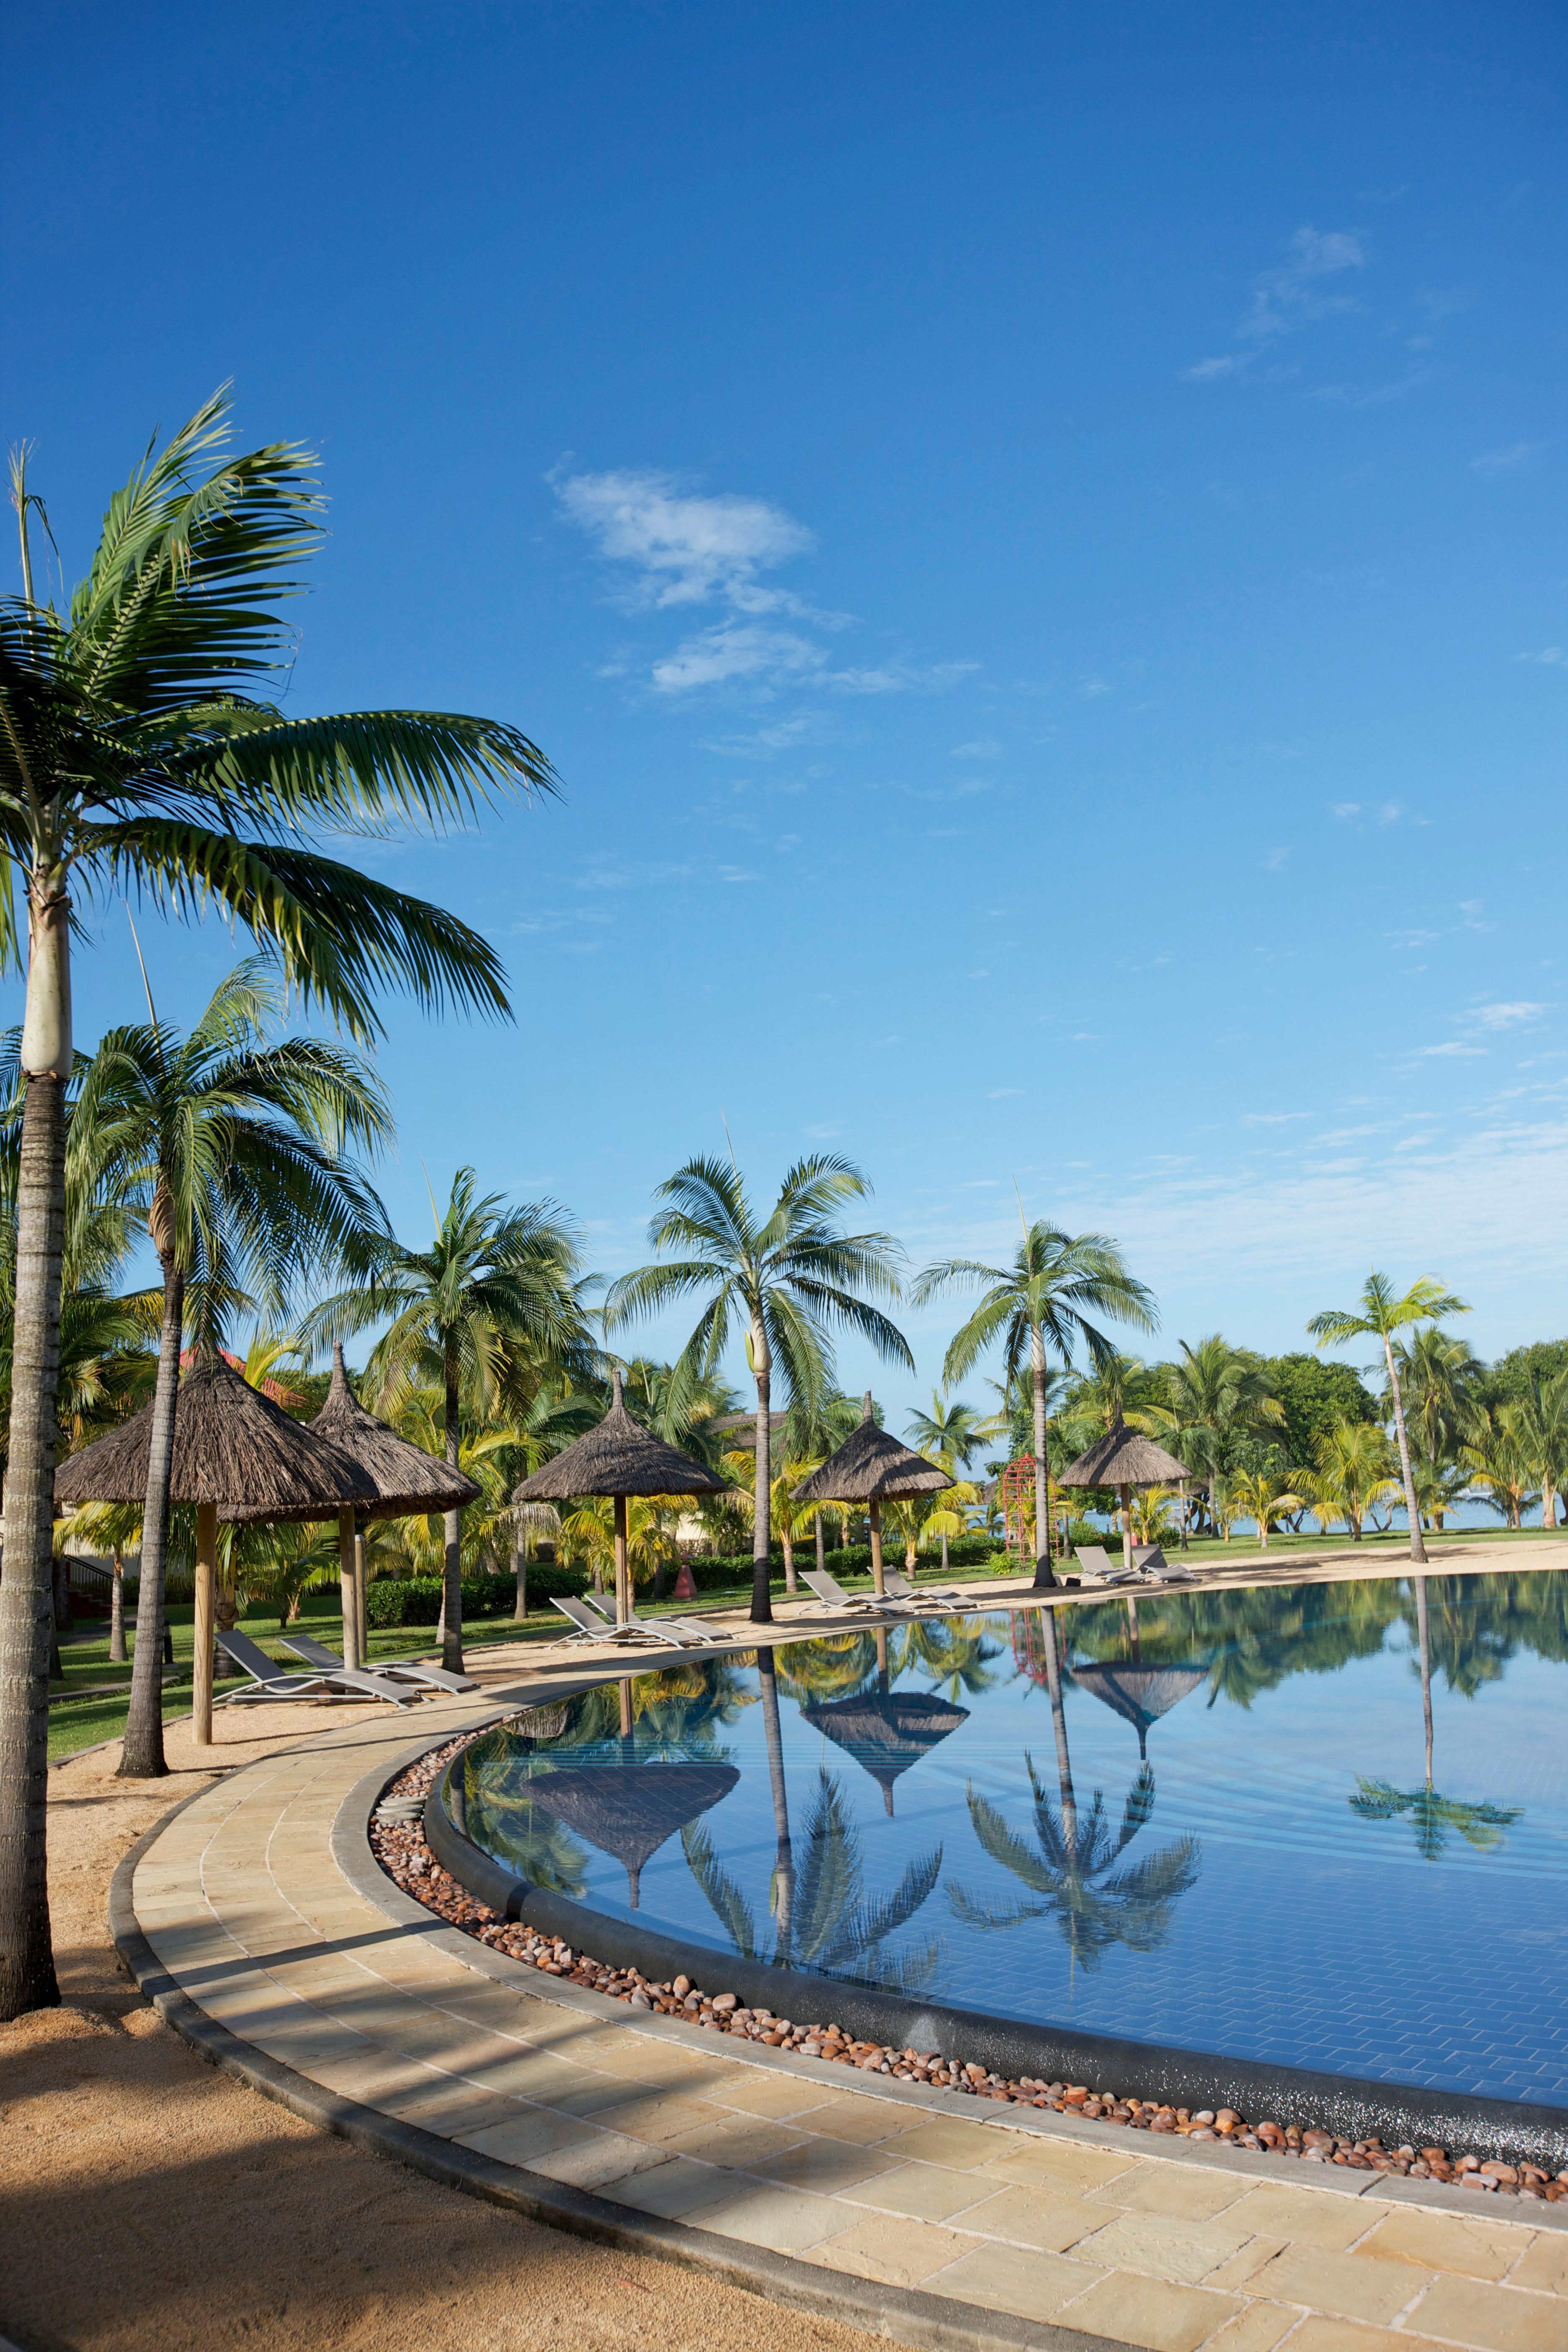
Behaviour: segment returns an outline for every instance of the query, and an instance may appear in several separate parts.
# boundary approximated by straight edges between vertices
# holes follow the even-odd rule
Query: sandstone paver
[[[813,2259],[859,2276],[901,2286],[923,2286],[931,2281],[933,2273],[969,2250],[966,2242],[947,2231],[894,2215],[863,2219],[814,2250]]]
[[[1564,2312],[1560,2299],[1448,2274],[1437,2276],[1411,2315],[1410,2325],[1436,2337],[1479,2348],[1480,2352],[1564,2352]]]
[[[1092,2268],[1052,2253],[991,2242],[973,2247],[926,2282],[931,2291],[1029,2317],[1047,2318],[1094,2284],[1098,2274]]]
[[[1134,2211],[1122,2214],[1075,2246],[1076,2259],[1095,2263],[1106,2269],[1123,2269],[1195,2285],[1236,2255],[1247,2235],[1211,2222],[1196,2222],[1159,2213]]]
[[[1233,2299],[1193,2287],[1114,2273],[1100,2281],[1082,2297],[1057,2314],[1063,2323],[1154,2352],[1195,2352],[1239,2307]]]
[[[873,2207],[915,2219],[940,2221],[985,2200],[986,2181],[983,2174],[958,2172],[938,2165],[895,2162],[891,2168],[862,2181],[846,2193],[854,2205]]]
[[[1386,2212],[1357,2247],[1358,2254],[1378,2256],[1415,2263],[1423,2268],[1458,2273],[1478,2279],[1498,2281],[1507,2276],[1520,2255],[1519,2229],[1461,2214],[1406,2209]]]
[[[1080,2199],[1073,2200],[1032,2188],[1008,2187],[967,2206],[962,2216],[963,2230],[1051,2252],[1063,2252],[1107,2227],[1104,2210]],[[982,2183],[973,2175],[967,2176],[972,2191]]]
[[[1258,2294],[1300,2305],[1309,2309],[1386,2326],[1392,2323],[1420,2289],[1421,2276],[1405,2264],[1315,2247],[1291,2246],[1271,2259],[1256,2275],[1252,2283]]]

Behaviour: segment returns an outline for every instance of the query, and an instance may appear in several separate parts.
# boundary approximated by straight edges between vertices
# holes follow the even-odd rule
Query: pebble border
[[[1004,2076],[927,2053],[849,2039],[833,2022],[801,2025],[760,2008],[745,2008],[733,1992],[707,1993],[684,1974],[664,1983],[648,1980],[636,1968],[616,1970],[523,1923],[505,1921],[447,1872],[429,1851],[423,1827],[426,1802],[450,1761],[480,1735],[468,1732],[422,1755],[387,1784],[371,1815],[370,1846],[379,1865],[400,1890],[451,1926],[526,1966],[619,2000],[634,2010],[657,2012],[778,2050],[911,2083],[1199,2143],[1221,2143],[1251,2152],[1420,2180],[1426,2179],[1533,2201],[1568,2201],[1568,2167],[1553,2177],[1537,2164],[1515,2165],[1436,2147],[1384,2148],[1377,2136],[1352,2143],[1317,2126],[1248,2121],[1233,2108],[1191,2110],[1095,2090],[1088,2085]]]

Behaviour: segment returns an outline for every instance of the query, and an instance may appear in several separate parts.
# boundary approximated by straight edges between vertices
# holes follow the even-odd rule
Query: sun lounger
[[[891,1599],[919,1608],[930,1609],[935,1613],[950,1613],[979,1605],[952,1588],[916,1587],[899,1570],[884,1569],[884,1582],[887,1595]]]
[[[656,1643],[668,1647],[667,1638],[644,1626],[632,1624],[617,1624],[589,1610],[579,1598],[552,1596],[552,1605],[571,1622],[576,1635],[564,1638],[593,1644],[626,1647]]]
[[[340,1696],[377,1698],[401,1706],[414,1705],[423,1694],[406,1683],[400,1685],[373,1673],[347,1669],[338,1661],[328,1670],[317,1669],[305,1673],[282,1672],[254,1641],[237,1632],[216,1633],[216,1643],[240,1671],[252,1677],[250,1684],[225,1696],[224,1704],[283,1701]]]
[[[719,1638],[712,1628],[704,1626],[696,1621],[674,1614],[657,1620],[643,1618],[632,1610],[622,1622],[632,1629],[673,1646],[712,1646]],[[585,1606],[606,1623],[613,1625],[617,1622],[605,1605],[591,1594],[582,1597]]]
[[[1200,1581],[1184,1563],[1168,1561],[1159,1545],[1146,1548],[1134,1547],[1132,1554],[1134,1567],[1145,1580],[1163,1584],[1193,1583]]]
[[[469,1693],[480,1687],[473,1679],[414,1661],[377,1661],[370,1671],[382,1678],[454,1694]],[[310,1637],[296,1635],[279,1639],[279,1646],[308,1665],[333,1673],[342,1672],[344,1661],[325,1645]]]
[[[853,1594],[846,1591],[832,1575],[825,1570],[802,1570],[802,1579],[817,1597],[819,1604],[833,1611],[903,1617],[917,1613],[908,1602],[875,1594]]]
[[[1075,1557],[1083,1572],[1081,1582],[1097,1587],[1135,1583],[1143,1580],[1132,1568],[1114,1566],[1102,1546],[1075,1547]]]

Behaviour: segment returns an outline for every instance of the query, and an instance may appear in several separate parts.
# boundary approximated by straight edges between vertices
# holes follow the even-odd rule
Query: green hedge
[[[385,1629],[405,1626],[434,1625],[439,1622],[443,1586],[439,1577],[407,1580],[374,1579],[368,1584],[364,1600],[370,1626]],[[515,1606],[515,1580],[510,1573],[465,1581],[462,1590],[463,1616],[467,1622],[511,1615]],[[553,1596],[579,1596],[586,1590],[588,1579],[581,1570],[545,1563],[531,1563],[528,1571],[528,1597],[531,1609]]]
[[[751,1554],[726,1556],[693,1556],[687,1563],[699,1591],[731,1590],[751,1585],[754,1570]],[[994,1573],[1004,1573],[1007,1566],[1005,1549],[983,1534],[950,1539],[949,1557],[951,1568],[994,1566]],[[868,1544],[826,1549],[825,1563],[827,1572],[839,1579],[871,1574],[871,1551]],[[796,1575],[816,1566],[815,1547],[808,1543],[795,1546]],[[917,1578],[940,1572],[940,1553],[933,1550],[918,1555]],[[902,1569],[902,1546],[889,1538],[884,1542],[884,1562]],[[775,1546],[771,1554],[772,1581],[776,1585],[783,1582],[784,1566],[782,1549]],[[669,1566],[665,1580],[667,1592],[673,1586],[675,1570]]]

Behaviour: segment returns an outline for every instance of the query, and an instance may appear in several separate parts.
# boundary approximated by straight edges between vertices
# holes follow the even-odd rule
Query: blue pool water
[[[769,1675],[753,1658],[690,1664],[630,1683],[627,1735],[619,1685],[593,1691],[471,1750],[466,1785],[469,1833],[530,1879],[719,1953],[742,1948],[836,1977],[1028,2021],[1370,2079],[1568,2106],[1568,1578],[1544,1571],[1425,1580],[1433,1765],[1427,1780],[1417,1586],[1394,1580],[1139,1599],[1135,1630],[1121,1601],[1055,1613],[1059,1705],[1053,1706],[1046,1613],[1000,1612],[781,1647]]]

